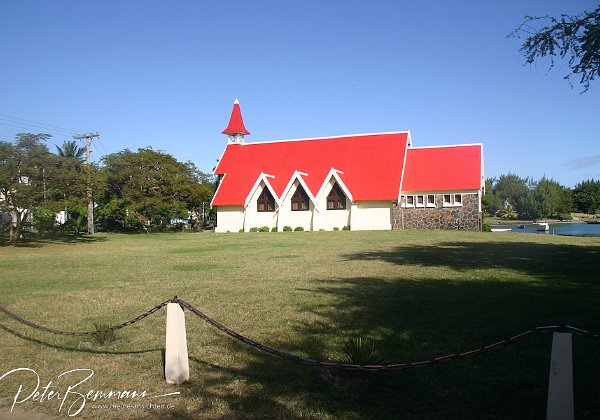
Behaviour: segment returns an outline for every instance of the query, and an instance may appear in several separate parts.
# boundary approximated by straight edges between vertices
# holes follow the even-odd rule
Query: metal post
[[[189,364],[187,346],[184,312],[178,303],[168,303],[167,308],[166,339],[165,358],[165,378],[167,383],[179,385],[189,379]]]
[[[573,388],[572,336],[571,333],[554,332],[553,334],[549,380],[547,408],[547,420],[569,420],[574,419]]]

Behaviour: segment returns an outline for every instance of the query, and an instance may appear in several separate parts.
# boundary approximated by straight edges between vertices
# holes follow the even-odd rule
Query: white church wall
[[[248,225],[248,228],[255,227],[259,228],[265,226],[272,228],[277,226],[277,212],[257,212],[255,206],[254,208],[255,214],[253,219],[254,223],[252,226]]]
[[[215,232],[237,232],[244,227],[244,206],[217,206],[217,225],[215,228]]]
[[[282,218],[283,214],[281,214],[280,218],[279,227],[281,231],[284,226],[289,226],[293,229],[297,227],[302,227],[305,231],[312,230],[312,218],[314,207],[310,202],[308,211],[291,211],[291,205],[289,202],[281,209],[285,208],[285,218]]]
[[[359,201],[352,205],[351,212],[352,210],[350,226],[352,230],[391,230],[392,226],[392,211],[393,201]]]
[[[342,228],[350,225],[350,212],[348,208],[350,207],[349,202],[347,205],[347,209],[343,210],[323,210],[324,215],[323,220],[324,218],[321,228],[328,230],[331,230],[335,227]]]

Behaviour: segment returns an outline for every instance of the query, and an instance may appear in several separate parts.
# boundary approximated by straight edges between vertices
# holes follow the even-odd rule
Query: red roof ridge
[[[467,143],[469,144],[464,144],[446,145],[426,146],[413,146],[408,150],[413,149],[424,149],[441,148],[460,147],[479,146],[483,146],[483,143]]]
[[[247,146],[257,144],[282,143],[287,142],[312,141],[319,141],[323,140],[344,138],[357,137],[377,136],[382,135],[410,134],[410,130],[403,130],[405,131],[385,132],[354,134],[340,135],[321,137],[298,138],[292,139],[286,139],[276,140],[260,141],[248,143],[244,143],[244,146]]]
[[[328,182],[337,181],[349,200],[397,200],[401,174],[407,147],[411,143],[409,130],[401,132],[345,135],[319,138],[246,143],[228,144],[215,170],[215,174],[225,174],[212,202],[212,206],[245,205],[250,190],[255,190],[258,181],[262,179],[272,188],[274,198],[280,201],[295,180],[303,184],[304,189],[315,198],[321,196]],[[374,186],[367,174],[384,171],[386,175]],[[265,177],[264,172],[274,175],[275,178]]]

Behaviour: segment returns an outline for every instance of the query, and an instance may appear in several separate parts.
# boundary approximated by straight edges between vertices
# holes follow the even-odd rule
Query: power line
[[[96,140],[98,141],[96,141],[101,147],[104,152],[105,155],[108,155],[108,153],[101,140],[100,141],[100,137],[97,137]]]
[[[50,134],[54,135],[58,137],[60,136],[69,137],[73,135],[73,133],[68,133],[56,131],[49,129],[45,127],[27,126],[23,125],[11,124],[0,121],[0,125],[8,126],[18,128],[24,130],[30,130],[34,129],[37,131],[43,131],[47,133],[45,134]]]
[[[0,114],[0,117],[6,117],[1,119],[7,120],[5,119],[7,118],[22,121],[38,125],[51,127],[57,129],[68,132],[72,135],[77,134],[77,130],[75,130],[58,126],[54,125],[35,121],[21,118],[4,114]]]

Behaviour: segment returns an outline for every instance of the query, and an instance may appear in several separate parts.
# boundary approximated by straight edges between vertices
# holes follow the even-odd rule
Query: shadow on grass
[[[481,278],[458,281],[423,275],[419,279],[363,277],[314,280],[299,292],[323,296],[324,305],[298,308],[312,313],[318,320],[296,326],[292,342],[274,337],[266,343],[282,350],[322,360],[332,359],[344,338],[359,336],[372,338],[390,361],[412,362],[477,348],[539,326],[563,322],[596,332],[600,331],[600,300],[598,248],[524,243],[468,243],[448,242],[439,247],[418,246],[409,248],[400,247],[390,252],[352,254],[347,259],[368,261],[376,259],[403,266],[447,267],[460,272],[490,267],[501,269],[481,273]],[[192,354],[193,365],[203,371],[202,379],[185,386],[187,395],[202,401],[203,406],[192,412],[180,411],[175,418],[193,418],[215,414],[214,405],[221,405],[223,414],[238,417],[298,418],[307,417],[358,418],[481,418],[504,419],[541,418],[545,416],[551,343],[551,334],[538,334],[518,343],[475,357],[412,370],[369,374],[369,380],[358,388],[338,389],[314,379],[311,368],[263,354],[215,331],[224,351],[236,357],[236,368],[223,367],[203,361],[201,354]],[[600,414],[598,371],[600,356],[598,341],[574,336],[576,418],[598,418]],[[504,268],[524,274],[520,279],[507,280],[500,278]]]
[[[163,348],[157,348],[141,350],[125,351],[98,350],[87,348],[71,347],[54,344],[22,334],[4,325],[0,324],[0,329],[18,338],[50,348],[70,352],[111,355],[124,355],[139,354],[155,352],[161,352]]]
[[[347,260],[379,260],[398,265],[439,266],[447,267],[459,271],[463,271],[488,268],[513,270],[542,279],[559,279],[582,284],[596,284],[597,276],[600,271],[600,242],[598,247],[522,242],[447,242],[434,245],[420,245],[400,246],[391,251],[377,252],[368,252],[346,255]]]
[[[71,245],[91,243],[102,242],[106,240],[106,236],[92,235],[94,236],[86,235],[66,235],[68,236],[63,236],[44,238],[31,238],[23,239],[15,246],[19,248],[41,248],[47,245],[54,244],[66,244]],[[0,242],[0,247],[6,246],[4,247],[12,246],[11,244],[5,241],[6,242]]]
[[[538,326],[563,322],[595,332],[600,331],[599,248],[529,243],[486,243],[449,242],[436,246],[398,247],[390,252],[367,252],[345,256],[352,261],[382,261],[402,268],[397,277],[343,276],[307,280],[307,287],[297,292],[311,296],[307,304],[297,303],[297,310],[310,312],[311,322],[287,324],[292,333],[283,338],[272,335],[265,343],[285,351],[321,360],[332,359],[344,339],[355,336],[371,337],[390,360],[396,362],[419,361],[446,354],[474,349]],[[261,353],[215,330],[207,339],[229,357],[218,363],[215,353],[203,354],[196,337],[188,335],[192,377],[190,382],[178,388],[184,397],[196,405],[158,414],[156,418],[191,419],[208,417],[257,418],[290,418],[527,419],[545,418],[551,335],[536,335],[513,345],[469,359],[449,362],[430,367],[396,372],[373,372],[361,387],[340,389],[315,379],[312,368]],[[599,342],[574,336],[576,418],[600,418]],[[454,273],[465,273],[465,281],[454,275],[451,280],[436,276],[448,274],[446,270],[432,270],[441,267],[449,268]],[[419,269],[419,278],[407,280],[406,269]],[[203,322],[189,314],[185,323]],[[504,270],[510,270],[511,276],[503,279]]]

